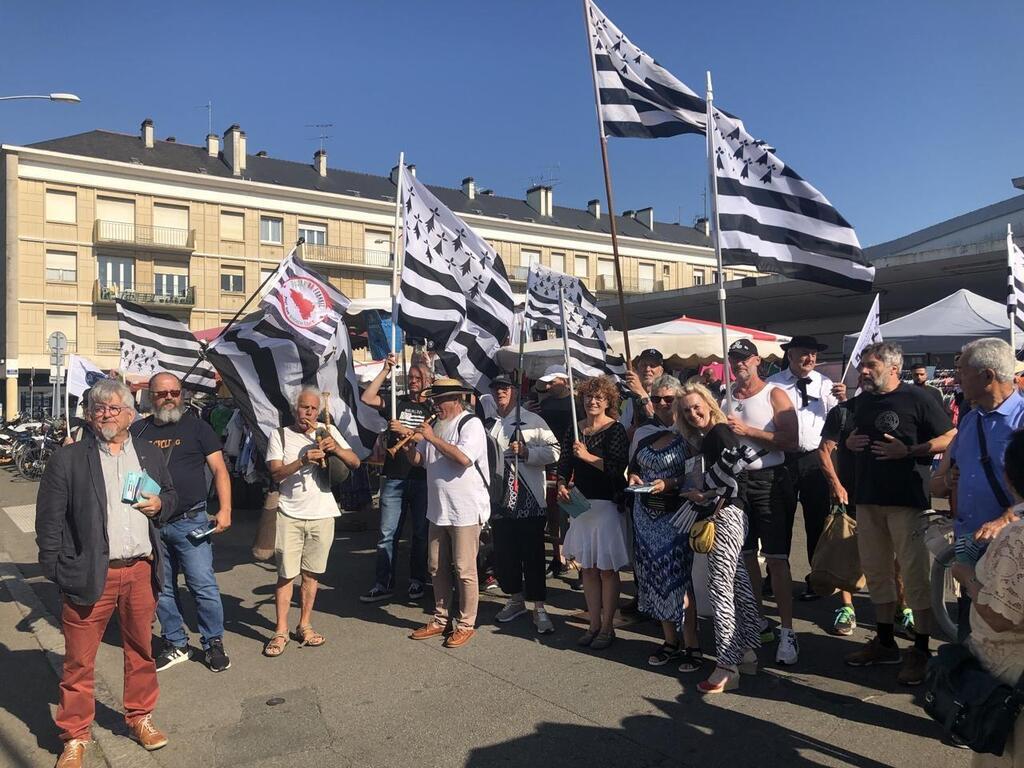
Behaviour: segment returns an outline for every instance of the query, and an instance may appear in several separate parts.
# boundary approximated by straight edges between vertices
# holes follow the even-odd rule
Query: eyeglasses
[[[607,399],[602,395],[592,394],[594,395],[586,395],[582,398],[585,402],[594,401],[598,402],[602,402]]]
[[[151,398],[156,399],[161,399],[169,397],[172,398],[178,398],[181,394],[181,389],[174,389],[172,390],[166,390],[151,392]]]
[[[666,396],[651,396],[650,399],[651,403],[656,405],[660,403],[663,403],[667,405],[672,404],[677,397],[673,395],[668,395]]]
[[[128,406],[122,406],[102,404],[96,404],[90,407],[93,413],[99,415],[107,413],[115,417],[119,416],[123,411],[128,410]]]

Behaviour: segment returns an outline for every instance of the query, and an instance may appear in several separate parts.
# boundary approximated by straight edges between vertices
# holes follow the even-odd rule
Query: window
[[[260,239],[261,243],[281,244],[283,236],[283,219],[266,216],[261,216],[260,221]]]
[[[73,283],[77,281],[77,256],[75,252],[47,251],[45,257],[46,281],[51,282],[60,282]]]
[[[520,265],[527,268],[535,264],[540,264],[540,257],[541,255],[539,251],[525,249],[521,249],[520,254]]]
[[[589,275],[589,258],[586,256],[575,256],[574,261],[574,271],[576,276],[586,280]]]
[[[75,193],[55,190],[47,190],[45,201],[45,215],[47,221],[63,223],[76,223],[77,219],[76,212],[76,206],[77,198]]]
[[[263,287],[260,293],[261,299],[273,286],[274,282],[266,283],[264,282],[269,278],[271,274],[275,272],[277,268],[260,268],[260,278],[259,276],[260,283]]]
[[[236,293],[244,293],[245,287],[244,272],[244,268],[240,266],[223,266],[221,270],[221,289],[223,292]]]
[[[100,255],[98,259],[98,276],[101,286],[115,290],[130,290],[134,288],[134,259],[129,258]]]
[[[96,204],[96,218],[104,221],[115,222],[123,224],[134,225],[135,221],[135,205],[133,200],[114,198],[98,197]]]
[[[156,263],[154,267],[154,294],[158,296],[178,297],[186,295],[188,289],[188,267],[183,265]]]
[[[168,246],[183,247],[187,245],[189,236],[189,208],[185,206],[177,206],[154,203],[153,216],[154,227],[153,240],[155,244]]]
[[[223,212],[222,210],[220,220],[220,236],[221,240],[244,241],[244,214],[233,212]]]
[[[378,231],[364,230],[364,258],[366,264],[380,266],[389,266],[391,262],[391,242],[390,233]]]
[[[48,311],[46,314],[46,324],[44,344],[51,334],[58,331],[64,333],[67,339],[68,351],[74,351],[77,338],[77,313],[73,312],[52,312]]]
[[[638,279],[640,291],[645,292],[653,291],[655,287],[655,264],[640,263],[638,266]]]
[[[615,287],[614,270],[614,260],[599,258],[597,263],[598,285],[598,289],[611,289]]]
[[[713,284],[717,284],[719,280],[719,272],[716,270],[712,270],[711,275],[711,281]]]
[[[298,236],[305,239],[305,243],[311,245],[327,245],[327,233],[326,226],[321,224],[300,221],[298,224]]]
[[[365,298],[370,299],[391,298],[391,279],[373,278],[365,280]]]
[[[705,271],[702,269],[693,269],[693,285],[705,285]]]
[[[662,274],[663,278],[669,278],[671,273],[671,268],[669,264],[664,264],[662,267]]]
[[[551,270],[565,273],[565,258],[564,254],[552,252],[551,257]]]

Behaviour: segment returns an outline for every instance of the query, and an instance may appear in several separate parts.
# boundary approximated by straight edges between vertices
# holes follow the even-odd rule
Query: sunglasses
[[[651,403],[656,405],[662,403],[668,405],[673,403],[677,396],[671,395],[666,396],[651,396],[650,399]]]
[[[161,399],[169,397],[172,398],[178,398],[181,394],[181,389],[173,389],[171,390],[166,390],[151,392],[151,398],[156,399]]]

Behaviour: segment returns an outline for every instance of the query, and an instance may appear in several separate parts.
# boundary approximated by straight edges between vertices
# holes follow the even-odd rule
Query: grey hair
[[[903,356],[902,347],[898,344],[884,341],[868,345],[862,350],[860,360],[862,361],[867,356],[878,357],[886,366],[895,367],[899,370],[902,370],[903,362]]]
[[[677,377],[668,374],[664,374],[655,379],[651,386],[650,392],[654,392],[660,389],[671,389],[675,395],[680,395],[682,391],[683,387],[680,381]]]
[[[100,380],[89,389],[89,404],[104,403],[109,403],[114,396],[118,397],[123,405],[129,408],[134,412],[135,408],[135,402],[130,388],[120,381],[108,378]]]
[[[961,367],[969,367],[977,371],[991,369],[997,381],[1005,383],[1013,380],[1015,364],[1015,357],[1012,349],[1008,343],[998,338],[982,338],[970,342],[963,346],[959,362]]]
[[[316,386],[307,385],[302,387],[297,394],[293,403],[293,411],[297,409],[299,401],[303,395],[312,395],[316,397],[320,405],[320,410],[322,410],[323,405],[322,392]]]

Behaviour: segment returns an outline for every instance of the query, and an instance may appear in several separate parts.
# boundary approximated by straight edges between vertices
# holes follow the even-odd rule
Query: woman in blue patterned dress
[[[681,503],[678,491],[685,486],[685,465],[692,452],[688,442],[674,427],[673,403],[683,390],[678,379],[665,374],[653,382],[651,400],[655,410],[654,421],[637,429],[630,452],[629,485],[634,486],[651,484],[651,493],[633,493],[634,558],[639,610],[661,621],[664,642],[660,649],[647,660],[651,666],[660,666],[681,658],[680,671],[689,672],[699,669],[701,660],[692,595],[687,602],[687,594],[691,587],[692,550],[689,545],[687,532],[681,533],[669,522]],[[679,631],[684,635],[684,645],[680,648]]]

